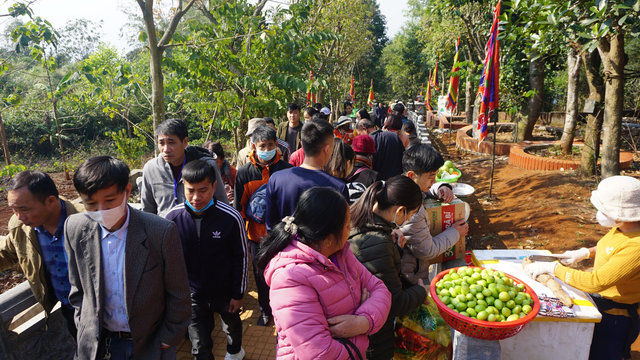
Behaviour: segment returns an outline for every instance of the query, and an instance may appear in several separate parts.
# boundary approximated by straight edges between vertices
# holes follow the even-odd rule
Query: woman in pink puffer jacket
[[[349,351],[338,339],[346,339],[353,343],[363,358],[369,343],[367,335],[376,333],[385,322],[391,305],[391,296],[383,282],[373,275],[355,258],[347,242],[350,229],[349,207],[342,195],[333,189],[317,187],[305,191],[300,198],[294,214],[275,227],[261,245],[258,264],[264,271],[266,281],[270,288],[270,302],[278,335],[277,359],[350,359]],[[358,355],[354,353],[354,358],[358,359]]]

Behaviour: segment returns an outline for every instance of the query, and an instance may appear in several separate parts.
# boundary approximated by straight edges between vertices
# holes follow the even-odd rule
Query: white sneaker
[[[245,354],[245,351],[242,347],[241,349],[238,353],[234,354],[232,354],[226,353],[225,360],[241,360],[244,358]]]

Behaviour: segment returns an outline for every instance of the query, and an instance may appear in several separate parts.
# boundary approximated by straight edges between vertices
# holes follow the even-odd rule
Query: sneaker
[[[226,353],[225,360],[241,360],[244,358],[245,354],[245,351],[242,347],[241,349],[238,353],[234,354],[232,354]]]
[[[270,320],[270,316],[263,314],[262,313],[258,320],[257,325],[260,326],[267,326]]]

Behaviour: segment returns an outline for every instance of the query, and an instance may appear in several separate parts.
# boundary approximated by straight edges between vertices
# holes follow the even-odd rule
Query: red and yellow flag
[[[478,146],[487,137],[488,122],[494,111],[498,110],[499,90],[499,41],[498,37],[499,31],[499,19],[501,2],[499,2],[494,11],[494,18],[490,33],[490,38],[488,41],[485,61],[484,66],[479,84],[478,94],[482,96],[482,100],[480,104],[478,121],[476,131],[480,133]]]
[[[454,74],[450,79],[447,97],[447,103],[446,108],[453,111],[457,104],[458,91],[459,83],[459,76]],[[459,69],[459,67],[455,65],[458,61],[460,41],[460,36],[457,41],[456,47],[456,51],[454,56],[452,72],[456,73]]]
[[[436,60],[436,62],[435,67],[433,72],[433,76],[430,77],[430,84],[438,91],[440,90],[439,86],[437,73],[438,67],[438,60]]]
[[[367,102],[369,106],[373,107],[374,105],[374,96],[373,83],[373,79],[371,79],[370,91],[369,94],[368,98],[368,102]]]
[[[431,88],[432,78],[430,73],[429,78],[429,85],[427,88],[427,92],[425,101],[425,105],[428,110],[431,111],[433,110],[430,103],[431,101]]]
[[[308,87],[307,100],[307,107],[309,107],[316,103],[316,94],[312,92],[311,87],[312,87],[313,79],[313,72],[311,69],[310,74],[310,78]]]
[[[355,108],[355,91],[354,80],[353,75],[351,75],[351,79],[349,95],[351,96],[351,100],[353,104],[354,110]]]

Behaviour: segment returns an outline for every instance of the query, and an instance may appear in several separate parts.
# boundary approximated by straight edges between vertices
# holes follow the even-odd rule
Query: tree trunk
[[[468,124],[472,124],[473,120],[473,113],[474,111],[473,107],[474,97],[474,85],[470,75],[466,77],[465,92],[465,116],[466,114],[465,122]]]
[[[530,140],[533,138],[532,133],[541,111],[543,102],[545,69],[545,59],[536,53],[531,53],[532,59],[529,64],[529,81],[530,89],[536,93],[528,100],[526,111],[527,118],[522,140]]]
[[[624,50],[624,33],[620,31],[617,35],[612,35],[607,39],[601,40],[598,49],[603,59],[604,71],[606,83],[606,95],[604,109],[603,133],[601,169],[602,179],[606,178],[620,174],[619,156],[621,141],[621,133],[625,78],[624,77],[624,66],[627,64],[628,60]]]
[[[570,48],[567,58],[568,83],[566,111],[564,129],[560,144],[563,154],[567,155],[571,155],[578,115],[578,91],[577,87],[579,79],[579,72],[581,64],[581,57],[577,55],[575,49]]]
[[[596,164],[599,153],[600,135],[603,119],[602,102],[605,97],[605,89],[603,79],[600,73],[601,57],[595,50],[593,53],[582,55],[586,73],[587,81],[589,88],[589,95],[588,99],[595,101],[594,112],[587,115],[587,126],[585,130],[585,135],[584,144],[581,153],[581,159],[579,172],[581,176],[588,177],[596,174]]]
[[[8,139],[6,138],[6,134],[4,125],[2,117],[2,115],[0,112],[0,134],[2,143],[2,147],[6,165],[8,166],[11,165],[11,161],[10,156],[8,145]]]
[[[154,143],[158,143],[155,135],[155,131],[157,127],[165,118],[164,90],[162,68],[162,58],[165,49],[171,40],[181,19],[195,2],[195,0],[190,0],[188,4],[183,8],[183,1],[179,0],[173,16],[170,21],[159,42],[156,35],[156,29],[154,21],[153,0],[137,0],[143,16],[148,43],[150,63],[150,72],[152,87],[152,103],[153,119]],[[157,146],[154,146],[155,150],[157,153]]]

